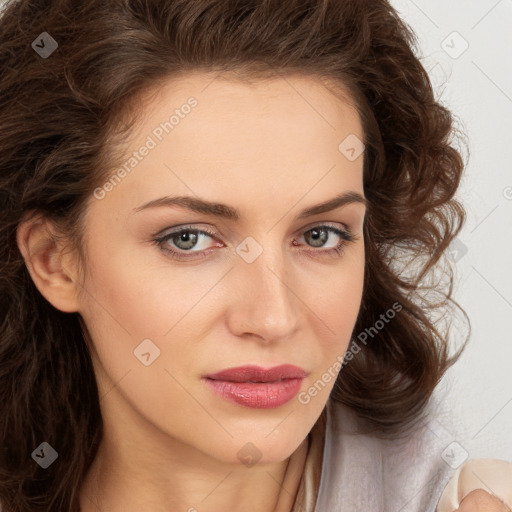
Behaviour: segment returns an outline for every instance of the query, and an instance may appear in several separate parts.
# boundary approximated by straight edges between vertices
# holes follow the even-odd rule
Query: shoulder
[[[493,494],[506,503],[508,507],[512,507],[512,463],[505,460],[486,458],[468,460],[458,468],[452,476],[445,488],[439,500],[436,510],[436,512],[452,512],[458,508],[460,503],[464,497],[472,491],[478,489],[482,489]]]
[[[351,409],[338,402],[329,400],[322,469],[317,505],[317,510],[336,510],[340,512],[366,510],[416,512],[433,511],[441,494],[454,470],[442,457],[443,452],[450,443],[449,439],[432,430],[432,422],[428,422],[408,432],[400,439],[383,439],[365,431],[364,426]]]

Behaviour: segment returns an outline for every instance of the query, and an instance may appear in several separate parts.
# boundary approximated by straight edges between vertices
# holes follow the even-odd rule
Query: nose
[[[232,286],[233,293],[228,318],[229,328],[235,335],[245,337],[254,336],[267,343],[276,342],[292,337],[298,325],[301,303],[296,277],[292,275],[293,270],[285,255],[276,251],[265,249],[253,262],[249,263],[242,258],[236,258],[235,267],[230,274],[230,278],[236,284]]]

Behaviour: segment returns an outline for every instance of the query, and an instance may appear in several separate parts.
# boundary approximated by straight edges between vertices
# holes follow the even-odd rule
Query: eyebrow
[[[234,221],[239,221],[241,217],[239,210],[233,207],[220,203],[212,202],[192,196],[165,196],[150,201],[132,210],[132,214],[148,209],[160,207],[178,206],[194,212],[210,215]],[[331,211],[349,204],[356,203],[367,205],[367,201],[360,193],[353,191],[349,191],[340,194],[333,198],[321,203],[302,210],[296,218],[301,219]]]

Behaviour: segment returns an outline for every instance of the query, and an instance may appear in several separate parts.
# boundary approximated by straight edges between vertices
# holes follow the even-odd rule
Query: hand
[[[498,499],[482,489],[476,489],[469,493],[461,502],[459,507],[456,512],[510,512],[511,510],[508,506]]]

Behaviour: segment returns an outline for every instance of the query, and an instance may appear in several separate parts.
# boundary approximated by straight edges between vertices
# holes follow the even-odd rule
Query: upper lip
[[[275,382],[285,379],[304,378],[307,373],[304,369],[290,364],[285,364],[274,367],[265,368],[254,365],[250,365],[242,366],[226,369],[216,373],[206,375],[207,378],[215,380],[221,380],[233,382]]]

